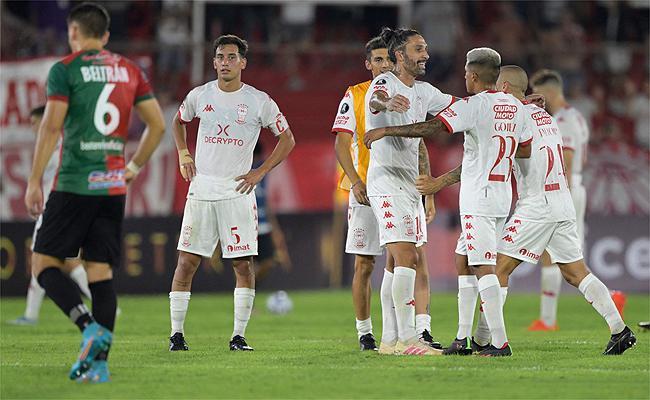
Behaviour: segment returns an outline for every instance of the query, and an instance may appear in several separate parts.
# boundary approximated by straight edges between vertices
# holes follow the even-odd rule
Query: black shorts
[[[36,235],[34,247],[35,252],[61,259],[77,256],[81,249],[81,258],[86,261],[107,263],[115,267],[119,262],[121,251],[121,233],[125,207],[125,195],[109,196],[95,196],[53,191],[48,198],[44,212],[42,224]]]
[[[271,233],[264,234],[258,235],[258,256],[255,258],[259,261],[263,261],[274,257],[275,253],[275,248],[272,239]]]

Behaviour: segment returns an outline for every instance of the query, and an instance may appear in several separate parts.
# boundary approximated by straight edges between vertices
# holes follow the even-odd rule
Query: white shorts
[[[461,215],[461,233],[457,243],[455,253],[461,255],[466,255],[468,259],[468,266],[492,265],[496,265],[497,247],[497,240],[503,229],[506,219],[505,217],[493,217],[466,215]]]
[[[585,235],[584,226],[584,222],[586,210],[586,191],[584,186],[579,185],[570,189],[573,202],[576,212],[576,224],[578,237],[582,248],[584,245]]]
[[[378,256],[384,253],[379,240],[379,228],[371,207],[365,205],[355,204],[350,204],[348,211],[348,226],[345,252],[349,254]]]
[[[552,263],[570,263],[582,259],[583,255],[574,220],[550,223],[525,221],[513,216],[507,223],[499,242],[498,252],[516,259],[536,264],[544,250],[548,251]]]
[[[212,256],[218,242],[221,243],[222,254],[223,258],[235,258],[249,256],[254,256],[258,254],[257,230],[257,214],[255,193],[253,192],[247,195],[231,199],[212,201],[206,201],[187,199],[185,207],[181,230],[177,249],[183,251],[207,257]]]
[[[390,196],[378,196],[369,198],[373,212],[377,221],[379,230],[379,240],[382,247],[389,243],[404,242],[409,242],[421,247],[427,240],[425,213],[421,198],[414,199],[408,196]]]

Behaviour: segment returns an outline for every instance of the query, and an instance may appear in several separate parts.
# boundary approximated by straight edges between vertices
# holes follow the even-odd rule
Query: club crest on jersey
[[[241,124],[245,124],[248,111],[248,106],[245,104],[239,104],[237,107],[237,118],[236,123]]]
[[[353,231],[353,236],[355,247],[359,249],[366,247],[367,237],[365,230],[361,228],[358,228]]]

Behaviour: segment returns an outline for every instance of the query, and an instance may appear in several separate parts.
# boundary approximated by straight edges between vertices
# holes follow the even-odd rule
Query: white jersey
[[[45,168],[42,179],[42,183],[43,197],[46,203],[53,186],[55,180],[60,162],[62,140],[60,137],[56,145],[55,149]]]
[[[512,199],[512,190],[510,178],[518,145],[529,143],[532,137],[527,122],[528,117],[523,104],[512,95],[494,91],[485,91],[456,102],[438,116],[447,126],[450,132],[465,132],[460,194],[460,214],[493,217],[508,217]]]
[[[587,148],[589,140],[589,128],[582,114],[576,109],[572,107],[564,107],[555,113],[554,117],[560,130],[565,148],[573,150],[572,177],[572,185],[575,187],[582,185],[582,173],[583,167],[586,161],[587,152]]]
[[[416,80],[414,85],[410,88],[401,82],[397,76],[390,72],[377,76],[373,81],[365,97],[366,125],[366,131],[377,128],[404,125],[425,121],[427,113],[435,115],[450,105],[454,99],[451,95],[445,94],[433,86],[426,82]],[[385,137],[373,143],[370,155],[367,190],[369,196],[400,195],[406,195],[416,198],[421,197],[414,185],[415,180],[419,173],[418,166],[419,145],[421,138],[391,137]],[[373,94],[379,91],[385,92],[389,98],[399,94],[409,99],[410,107],[408,111],[403,113],[386,111],[378,112],[371,112],[369,102]]]
[[[515,174],[519,198],[515,207],[514,215],[519,219],[536,222],[558,222],[576,219],[576,214],[566,178],[562,148],[563,144],[561,132],[554,119],[544,110],[532,104],[526,104],[525,109],[530,117],[529,121],[533,131],[533,136],[530,159],[516,159]]]
[[[289,128],[287,122],[274,101],[265,93],[245,84],[236,92],[225,92],[220,90],[216,80],[195,88],[190,92],[179,108],[179,119],[186,124],[194,118],[200,119],[197,137],[195,160],[197,174],[192,180],[187,197],[198,200],[221,200],[244,196],[235,190],[239,182],[235,181],[236,177],[248,173],[252,167],[253,153],[261,128],[268,128],[277,136]]]

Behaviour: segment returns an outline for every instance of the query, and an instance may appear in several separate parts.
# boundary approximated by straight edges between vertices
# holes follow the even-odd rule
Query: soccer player
[[[381,128],[366,133],[365,144],[373,148],[385,141],[408,137],[428,137],[436,134],[460,132],[465,132],[464,152],[461,171],[460,212],[462,231],[456,250],[457,255],[465,256],[473,274],[477,277],[477,286],[492,342],[479,354],[489,356],[507,356],[512,354],[508,341],[503,319],[501,290],[495,271],[497,248],[497,236],[501,231],[509,212],[512,198],[510,176],[519,143],[526,148],[530,141],[530,132],[526,128],[526,115],[521,102],[512,96],[495,90],[501,60],[498,52],[488,48],[479,48],[468,51],[465,77],[467,91],[474,95],[454,103],[433,120],[403,126]],[[457,338],[457,340],[467,342],[467,338]],[[476,301],[475,296],[471,304],[473,309]],[[459,326],[463,320],[459,314]],[[468,287],[474,283],[467,282]]]
[[[18,318],[7,322],[13,325],[29,326],[37,324],[42,303],[45,293],[44,289],[39,285],[36,277],[32,275],[28,289],[26,300],[26,306],[24,315]],[[66,259],[62,268],[70,277],[74,281],[85,296],[91,299],[90,289],[89,291],[86,272],[79,258],[75,257]],[[43,174],[43,197],[48,198],[59,164],[59,153],[61,145],[60,138],[55,149],[47,165]],[[32,131],[37,135],[45,108],[45,106],[40,106],[30,111],[30,123]],[[42,223],[42,215],[38,217],[34,228],[31,251],[33,251],[33,246],[36,234]]]
[[[565,166],[563,138],[567,135],[547,112],[533,104],[527,104],[525,108],[532,123],[533,139],[530,159],[517,159],[515,170],[519,198],[500,240],[497,262],[497,272],[506,297],[508,277],[520,263],[525,261],[535,264],[544,250],[548,253],[551,261],[558,266],[566,281],[580,290],[586,299],[606,321],[611,331],[611,337],[603,354],[608,355],[621,354],[636,343],[636,338],[630,328],[626,326],[614,303],[607,288],[586,266],[581,251],[582,243],[577,230],[576,214],[569,187],[571,180]],[[502,68],[497,84],[498,88],[524,101],[524,93],[528,86],[527,75],[519,66],[507,66]]]
[[[578,237],[581,249],[584,243],[584,221],[586,206],[586,192],[582,182],[582,170],[586,160],[586,154],[589,137],[589,130],[585,120],[579,111],[569,105],[564,96],[561,76],[558,72],[544,69],[537,72],[531,77],[531,85],[533,92],[541,94],[545,97],[546,109],[555,119],[562,135],[563,146],[562,153],[566,169],[566,177],[568,181],[572,200],[575,208]],[[528,329],[532,331],[553,331],[558,329],[557,320],[557,309],[562,280],[562,274],[558,266],[552,263],[548,252],[544,251],[541,257],[541,291],[540,318],[534,321]]]
[[[169,295],[171,320],[170,351],[188,350],[183,327],[190,299],[192,279],[203,257],[211,257],[219,241],[224,258],[232,259],[236,280],[234,292],[234,328],[229,345],[232,351],[253,351],[244,338],[255,295],[255,280],[252,256],[258,255],[257,214],[254,189],[264,176],[287,157],[295,143],[292,132],[277,105],[267,94],[241,82],[241,74],[247,64],[248,43],[235,35],[222,35],[214,43],[214,57],[213,62],[218,78],[190,91],[173,120],[172,126],[178,152],[180,170],[184,179],[190,183],[178,245],[179,255]],[[263,164],[255,169],[251,169],[254,148],[262,127],[270,129],[278,139],[278,144]],[[200,118],[195,162],[187,147],[185,124],[196,118]]]
[[[33,273],[46,293],[82,332],[81,351],[69,374],[70,378],[93,382],[109,381],[107,358],[112,339],[117,303],[112,277],[112,268],[118,265],[121,251],[121,231],[127,187],[148,160],[164,134],[164,122],[161,109],[144,74],[136,64],[120,55],[103,49],[108,40],[110,18],[105,8],[95,3],[82,3],[71,10],[67,19],[69,43],[73,53],[55,64],[50,70],[47,82],[47,102],[36,145],[32,169],[25,196],[26,207],[32,217],[42,215],[42,224],[36,235],[33,257]],[[87,274],[92,300],[92,315],[82,302],[76,287],[62,272],[65,258],[78,256],[80,248]],[[124,149],[131,109],[135,108],[146,127],[134,156],[127,165],[124,158]],[[44,170],[63,131],[60,165],[44,211],[42,181]]]
[[[419,237],[425,234],[423,217],[421,213],[421,197],[415,188],[414,182],[420,170],[421,139],[397,137],[380,141],[371,150],[367,177],[369,202],[379,226],[380,245],[387,247],[394,260],[395,266],[391,277],[390,271],[385,271],[382,293],[390,287],[392,304],[381,301],[384,324],[393,324],[392,329],[384,329],[381,346],[385,348],[384,353],[412,355],[441,355],[441,350],[432,348],[422,337],[417,336],[415,322],[415,297],[416,267],[419,257],[416,247]],[[395,66],[393,71],[381,74],[374,78],[365,97],[365,126],[370,129],[402,125],[425,120],[428,114],[436,115],[453,102],[452,96],[444,94],[428,83],[415,79],[425,73],[425,66],[428,59],[427,43],[416,30],[383,28],[381,36],[388,48],[388,56]],[[394,318],[390,313],[394,306]],[[393,337],[385,337],[390,332]]]
[[[379,242],[379,228],[367,198],[366,179],[370,154],[368,150],[362,143],[365,124],[364,100],[371,81],[367,81],[348,88],[340,103],[332,131],[337,134],[335,145],[336,156],[345,174],[340,177],[339,188],[352,192],[349,199],[346,253],[355,255],[354,273],[352,285],[353,301],[355,310],[357,332],[361,350],[377,350],[375,338],[372,331],[372,322],[370,316],[370,303],[371,292],[370,279],[376,256],[383,254]],[[415,295],[416,305],[416,332],[433,346],[441,347],[431,336],[430,319],[428,308],[430,294],[428,271],[422,245],[418,249],[418,259]],[[386,45],[380,37],[375,37],[368,42],[365,47],[366,58],[365,65],[374,78],[393,69],[393,63],[389,60]],[[384,316],[392,321],[392,296],[390,292],[390,283],[382,282],[382,297]],[[430,174],[427,149],[421,142],[419,160],[422,174]],[[433,219],[435,208],[432,196],[427,196],[426,216],[421,219]],[[391,277],[394,261],[389,252],[388,256],[385,277]],[[389,328],[395,325],[385,321],[382,328]],[[390,336],[395,334],[384,332],[383,336]]]

